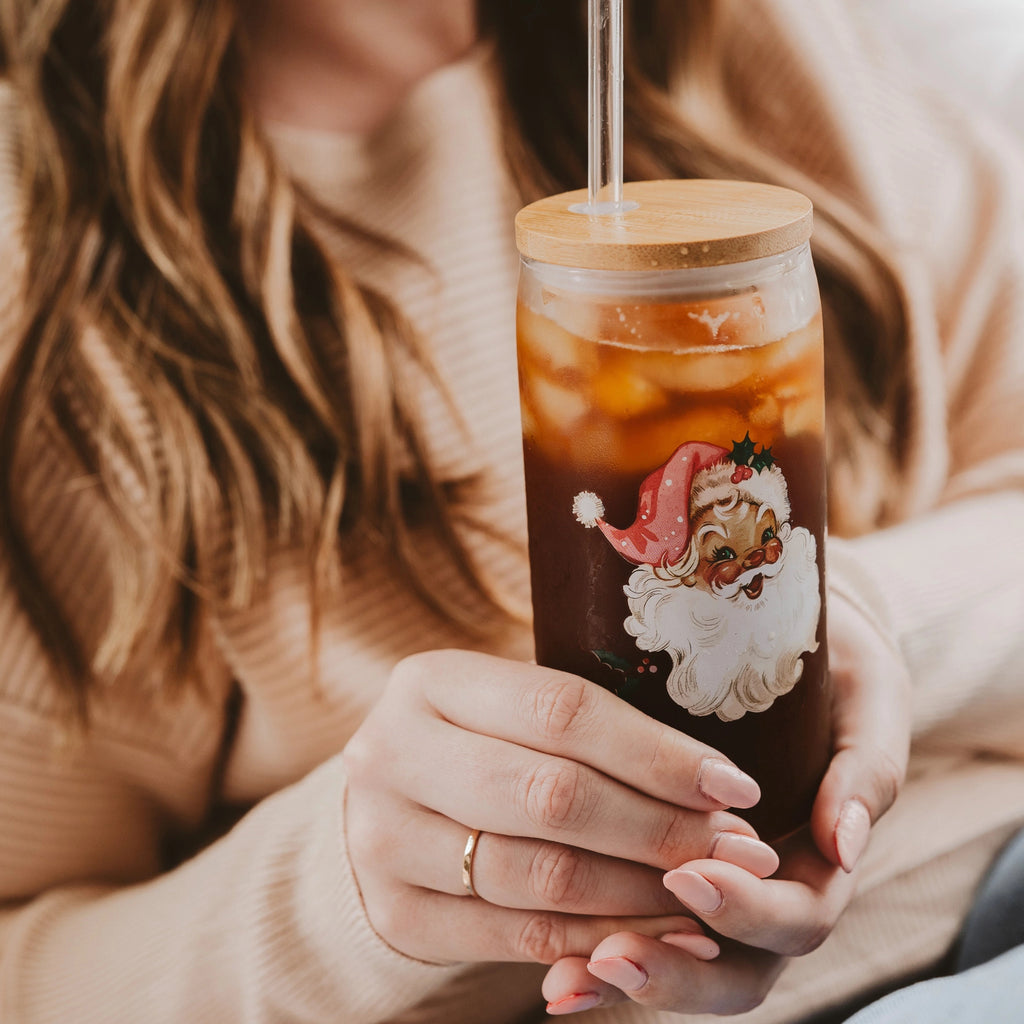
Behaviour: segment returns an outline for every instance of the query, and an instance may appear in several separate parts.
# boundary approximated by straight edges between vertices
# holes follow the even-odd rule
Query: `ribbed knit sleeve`
[[[830,562],[845,569],[847,579],[872,581],[862,592],[874,594],[875,608],[897,638],[914,681],[914,732],[918,742],[978,754],[989,754],[1024,759],[1024,641],[1019,624],[1024,620],[1024,557],[1009,539],[1015,523],[1024,522],[1024,494],[1003,492],[959,501],[904,524],[852,541],[833,541]]]
[[[217,800],[219,751],[228,743],[226,708],[231,672],[207,634],[201,653],[209,687],[168,695],[156,662],[145,661],[92,692],[88,729],[74,728],[39,637],[31,627],[0,549],[0,1020],[7,1024],[254,1024],[289,1021],[362,1024],[392,1019],[449,980],[454,971],[412,961],[384,945],[369,924],[347,856],[343,827],[344,774],[340,756],[327,757],[321,768],[262,801],[227,835],[168,873],[169,841],[195,841]],[[102,505],[88,486],[69,487],[68,462],[58,447],[42,447],[21,481],[35,514],[29,535],[53,592],[87,634],[103,619],[112,583]],[[335,708],[336,752],[352,728],[342,702],[307,702],[309,719]],[[264,633],[274,637],[289,621],[280,615],[264,622]],[[285,680],[304,693],[302,677]]]
[[[1013,536],[1024,509],[1024,155],[1015,139],[949,105],[919,78],[870,18],[854,16],[855,5],[831,0],[808,5],[796,0],[730,4],[734,68],[750,98],[749,128],[761,144],[847,200],[876,230],[905,300],[909,344],[907,417],[898,443],[905,454],[903,470],[887,497],[900,522],[855,538],[829,538],[829,573],[835,586],[859,594],[903,650],[915,684],[915,735],[921,740],[1020,758],[1024,753],[1023,635],[1018,625],[1024,615],[1024,548]],[[832,496],[857,512],[861,495],[848,486]]]
[[[924,106],[907,139],[897,143],[892,172],[904,187],[917,179],[929,198],[911,203],[901,224],[902,260],[916,301],[911,333],[913,360],[942,370],[915,373],[911,402],[926,429],[914,441],[925,454],[917,462],[945,463],[935,489],[924,483],[907,498],[908,514],[900,524],[850,540],[831,540],[832,562],[837,574],[872,578],[877,607],[898,638],[914,681],[914,735],[930,744],[1024,760],[1024,632],[1024,547],[1014,535],[1024,516],[1024,178],[1024,151],[989,127],[925,116]],[[929,123],[942,126],[929,134],[922,126]]]
[[[63,886],[3,918],[0,933],[0,1019],[25,1024],[74,1021],[78,1024],[220,1024],[292,1021],[364,1024],[391,1019],[452,975],[455,970],[414,962],[389,949],[370,929],[346,857],[341,823],[345,773],[337,758],[292,787],[263,802],[227,836],[181,867],[161,878],[127,887]]]

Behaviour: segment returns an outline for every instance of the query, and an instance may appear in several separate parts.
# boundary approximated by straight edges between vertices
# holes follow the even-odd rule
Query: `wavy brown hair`
[[[431,372],[423,347],[398,308],[325,255],[324,229],[359,231],[322,208],[282,171],[246,99],[245,54],[234,0],[0,0],[0,67],[15,91],[27,258],[23,317],[0,395],[0,540],[25,606],[80,713],[94,679],[118,673],[155,619],[166,651],[179,651],[183,670],[193,659],[198,615],[204,603],[245,606],[263,580],[269,547],[282,542],[307,551],[313,595],[323,595],[339,553],[353,538],[377,544],[420,597],[470,629],[494,620],[502,606],[459,539],[468,502],[437,482],[401,371],[411,358]],[[818,208],[817,261],[830,328],[830,366],[848,390],[830,420],[833,470],[855,484],[864,439],[889,452],[885,426],[900,420],[904,391],[902,303],[893,273],[855,214],[748,141],[715,58],[715,4],[636,0],[629,5],[627,177],[706,176],[753,177],[805,188]],[[495,41],[495,68],[503,89],[510,166],[526,198],[585,182],[585,2],[480,0],[480,31]],[[17,466],[40,431],[56,431],[98,481],[123,553],[108,631],[94,646],[74,637],[31,552]],[[424,526],[441,539],[484,612],[477,619],[420,577],[412,536]],[[145,411],[146,430],[115,400],[89,351],[99,344]]]

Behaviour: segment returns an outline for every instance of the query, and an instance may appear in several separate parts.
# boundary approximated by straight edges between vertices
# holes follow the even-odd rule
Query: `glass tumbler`
[[[824,542],[825,534],[824,393],[821,309],[810,252],[811,204],[803,195],[773,186],[731,181],[683,180],[626,184],[623,199],[636,208],[615,215],[578,213],[586,191],[549,197],[522,209],[515,220],[521,263],[517,332],[536,655],[539,663],[582,675],[653,716],[717,748],[760,783],[763,799],[744,815],[767,841],[780,839],[804,825],[831,753],[830,699],[825,632]]]

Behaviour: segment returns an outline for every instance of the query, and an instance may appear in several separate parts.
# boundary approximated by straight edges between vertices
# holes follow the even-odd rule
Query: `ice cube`
[[[683,392],[710,392],[730,390],[755,375],[757,363],[750,351],[739,349],[726,349],[713,352],[686,352],[674,353],[654,352],[645,354],[641,364],[644,372],[652,382],[672,391]]]
[[[666,392],[646,376],[633,372],[625,365],[616,366],[606,366],[591,379],[590,388],[594,405],[608,415],[617,418],[648,414],[662,408],[667,402]],[[627,364],[630,360],[621,360],[621,364]]]
[[[550,431],[563,434],[570,434],[578,422],[589,411],[586,397],[577,389],[565,387],[541,376],[535,376],[525,384],[524,394],[526,402],[532,410],[536,421],[536,433],[541,434]]]
[[[824,429],[824,410],[822,398],[817,394],[811,394],[800,400],[787,402],[784,407],[783,414],[783,426],[786,436],[793,437],[803,433],[822,434]]]
[[[772,444],[771,440],[765,440],[769,431],[773,433],[780,427],[781,419],[781,407],[777,397],[773,394],[766,394],[759,397],[754,403],[749,416],[750,426],[758,428],[758,436],[761,443]]]
[[[583,369],[594,361],[595,357],[587,344],[550,319],[520,304],[517,314],[517,334],[521,357],[544,366],[550,370],[557,371]]]

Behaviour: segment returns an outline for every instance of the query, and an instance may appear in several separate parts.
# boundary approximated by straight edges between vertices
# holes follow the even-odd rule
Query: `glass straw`
[[[592,214],[618,213],[635,207],[636,203],[624,203],[622,197],[623,169],[623,15],[622,0],[588,0],[589,37],[588,56],[589,89],[588,102],[588,202],[574,207],[577,211]]]

